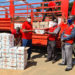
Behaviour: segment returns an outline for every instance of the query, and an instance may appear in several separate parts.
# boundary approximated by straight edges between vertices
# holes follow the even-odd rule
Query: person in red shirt
[[[14,29],[11,31],[14,36],[15,40],[15,46],[18,45],[16,46],[21,45],[21,35],[20,28],[18,27],[15,29]]]
[[[31,47],[30,48],[28,51],[28,61],[30,59],[31,55],[32,42],[32,34],[33,30],[32,29],[31,18],[32,17],[28,16],[27,21],[26,21],[23,23],[21,31],[22,35],[22,46],[26,47],[27,46]]]
[[[48,1],[52,1],[50,2],[48,3],[48,7],[51,7],[45,10],[48,11],[52,11],[56,9],[55,5],[56,6],[59,5],[54,2],[53,1],[54,0],[46,0]],[[42,21],[44,21],[44,20],[47,15],[47,12],[46,15],[45,13]],[[57,0],[56,0],[54,1],[59,1]]]
[[[49,34],[48,39],[47,52],[48,53],[47,60],[45,62],[51,61],[52,59],[52,63],[55,63],[56,61],[57,56],[55,48],[56,48],[56,40],[58,32],[57,26],[58,28],[57,24],[57,20],[55,25],[54,19],[56,18],[51,19],[53,20],[53,24],[49,29],[48,31],[44,31],[48,34]]]

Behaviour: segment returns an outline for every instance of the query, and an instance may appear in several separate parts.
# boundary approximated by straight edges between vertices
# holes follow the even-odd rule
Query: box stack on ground
[[[15,69],[24,70],[27,64],[27,48],[23,47],[20,47],[14,46],[14,35],[6,33],[0,33],[0,69]]]

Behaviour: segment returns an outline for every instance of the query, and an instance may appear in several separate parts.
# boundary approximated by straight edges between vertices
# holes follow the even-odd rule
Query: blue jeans
[[[26,46],[30,47],[28,50],[28,60],[29,60],[31,56],[31,52],[32,44],[32,40],[23,39],[22,42],[22,46],[26,47]]]

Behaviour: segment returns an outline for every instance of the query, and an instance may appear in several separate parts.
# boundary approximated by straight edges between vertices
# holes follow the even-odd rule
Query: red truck
[[[31,21],[33,25],[34,21],[37,21],[42,22],[43,15],[46,13],[49,15],[52,13],[59,13],[63,15],[61,16],[65,15],[67,19],[68,15],[68,10],[69,4],[69,0],[64,0],[54,1],[56,4],[56,2],[60,2],[60,5],[56,6],[56,8],[60,8],[60,10],[51,11],[45,12],[45,9],[49,8],[53,8],[51,7],[44,6],[45,4],[49,4],[49,1],[47,2],[31,3],[25,2],[26,3],[19,4],[15,3],[20,1],[22,0],[8,0],[10,1],[0,2],[1,3],[5,5],[2,6],[0,5],[1,10],[0,11],[1,12],[0,15],[0,31],[10,31],[11,33],[12,28],[13,30],[15,25],[20,25],[21,26],[23,22],[24,22],[28,15],[32,15],[31,16],[32,21]],[[47,44],[47,39],[48,35],[46,34],[33,34],[32,39],[33,46],[34,45],[39,45],[46,46]],[[39,7],[35,7],[38,5],[41,5]],[[39,12],[35,10],[37,10],[42,10]],[[75,11],[72,9],[74,12],[75,14]],[[73,7],[74,9],[75,7],[75,6]],[[74,2],[75,4],[75,1]],[[6,3],[8,4],[5,4]],[[39,15],[41,16],[38,16]]]

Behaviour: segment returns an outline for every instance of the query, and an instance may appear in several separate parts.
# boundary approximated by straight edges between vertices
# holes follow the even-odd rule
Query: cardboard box
[[[15,53],[16,55],[17,47],[13,47],[9,49],[9,53]]]
[[[3,62],[3,69],[5,69],[9,68],[9,62]]]
[[[9,53],[7,53],[3,52],[2,55],[2,57],[4,57],[8,58],[9,57]]]
[[[3,69],[3,65],[4,64],[0,63],[0,69]]]
[[[35,32],[37,34],[44,34],[46,32],[44,30],[36,29]]]
[[[10,62],[10,59],[8,58],[3,57],[2,60],[4,62]]]
[[[3,61],[3,60],[1,56],[0,59],[0,65]]]
[[[2,36],[0,32],[0,42],[2,40]]]
[[[15,62],[16,64],[17,58],[9,57],[10,62]]]
[[[49,22],[40,22],[40,27],[41,29],[45,28],[49,28]]]
[[[16,70],[16,67],[10,67],[10,69]]]
[[[15,62],[9,62],[9,66],[12,67],[16,67],[17,65],[17,63]]]
[[[17,55],[17,62],[24,62],[22,63],[26,62],[27,64],[27,54],[23,54],[25,55]]]
[[[17,55],[14,53],[9,53],[9,57],[16,58],[17,58]]]
[[[0,48],[0,57],[2,57],[2,52]]]
[[[18,63],[17,64],[17,69],[22,70],[24,70],[26,68],[27,64],[26,63],[22,63],[20,62]]]
[[[26,54],[28,49],[27,49],[24,47],[18,47],[17,50],[17,54]]]
[[[9,53],[9,48],[3,48],[0,50],[4,53]]]
[[[0,50],[2,47],[2,43],[0,41]]]
[[[22,23],[14,23],[14,28],[16,29],[18,27],[22,28]]]
[[[40,23],[38,22],[33,22],[33,26],[32,24],[33,28],[34,29],[39,29],[40,27]]]

